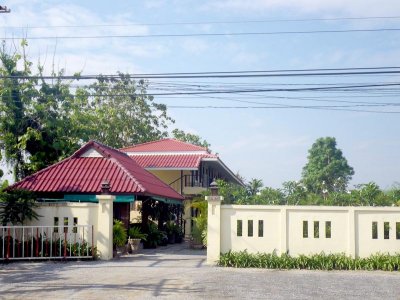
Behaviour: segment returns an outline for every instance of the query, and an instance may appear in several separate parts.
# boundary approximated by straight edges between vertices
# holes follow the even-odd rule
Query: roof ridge
[[[143,143],[139,143],[128,146],[121,148],[117,149],[119,150],[122,150],[135,147],[139,146],[146,145],[162,141],[167,140],[175,140],[177,139],[169,138],[162,138],[164,139],[160,139],[146,142]]]
[[[147,191],[146,190],[143,186],[138,180],[137,178],[133,176],[129,170],[116,158],[114,157],[110,157],[110,161],[116,163],[128,176],[129,177],[140,187],[143,193]],[[128,156],[128,158],[132,160],[133,161],[137,164],[135,161]]]

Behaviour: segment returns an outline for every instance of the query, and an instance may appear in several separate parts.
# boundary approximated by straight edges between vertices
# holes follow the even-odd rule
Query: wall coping
[[[250,210],[270,210],[268,211],[274,210],[279,211],[283,209],[290,211],[343,211],[343,212],[351,210],[358,211],[379,211],[383,212],[385,211],[396,212],[400,212],[400,207],[384,206],[324,206],[300,206],[278,205],[221,205],[221,209],[227,209]]]
[[[98,203],[90,203],[74,202],[70,202],[66,201],[64,202],[58,202],[54,203],[46,202],[40,203],[42,202],[37,203],[38,205],[38,207],[97,207],[98,205]]]

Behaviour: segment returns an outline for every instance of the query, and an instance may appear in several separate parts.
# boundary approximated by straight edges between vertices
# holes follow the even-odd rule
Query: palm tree
[[[250,196],[254,196],[258,193],[259,193],[262,187],[263,187],[263,183],[261,179],[254,179],[254,178],[250,180],[246,185],[247,190]]]

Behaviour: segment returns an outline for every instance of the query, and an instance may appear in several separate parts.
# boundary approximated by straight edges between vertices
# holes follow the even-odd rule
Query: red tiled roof
[[[120,149],[121,151],[128,152],[159,152],[180,151],[203,151],[207,152],[206,148],[198,146],[189,143],[183,142],[175,139],[167,138],[169,139],[164,139],[145,143],[134,145]]]
[[[183,197],[170,187],[155,176],[144,169],[126,154],[114,149],[94,141],[90,141],[70,157],[60,162],[46,168],[20,181],[9,187],[9,189],[25,189],[38,192],[79,193],[101,193],[101,182],[107,178],[111,186],[110,193],[125,193],[142,194],[152,196],[158,196],[176,199],[183,199]],[[104,157],[81,157],[81,155],[91,149],[94,149]]]
[[[136,161],[141,167],[146,168],[184,168],[197,169],[199,166],[202,158],[216,158],[216,156],[211,154],[184,154],[148,155],[131,155],[130,157]]]

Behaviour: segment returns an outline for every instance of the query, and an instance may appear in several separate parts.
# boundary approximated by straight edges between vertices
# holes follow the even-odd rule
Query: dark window
[[[314,238],[319,238],[319,221],[314,221]]]
[[[253,220],[248,220],[248,236],[251,237],[253,236]]]
[[[54,217],[54,224],[55,228],[54,226],[54,232],[57,233],[58,231],[59,222],[59,218],[58,217]]]
[[[303,221],[303,238],[308,238],[308,221]]]
[[[262,227],[264,227],[263,224],[263,220],[259,220],[258,223],[258,237],[263,237],[264,228]]]
[[[378,239],[378,226],[377,222],[372,222],[372,239]]]
[[[64,217],[64,233],[68,232],[68,217]]]
[[[242,220],[237,220],[237,236],[242,236],[242,232],[243,222]]]
[[[73,220],[73,225],[74,225],[73,229],[73,233],[77,233],[78,218],[76,217],[74,217]]]
[[[384,239],[389,239],[390,235],[390,223],[388,222],[384,222]]]
[[[400,222],[396,222],[396,239],[400,239]]]
[[[325,224],[325,237],[327,238],[331,238],[331,221],[326,221]]]

